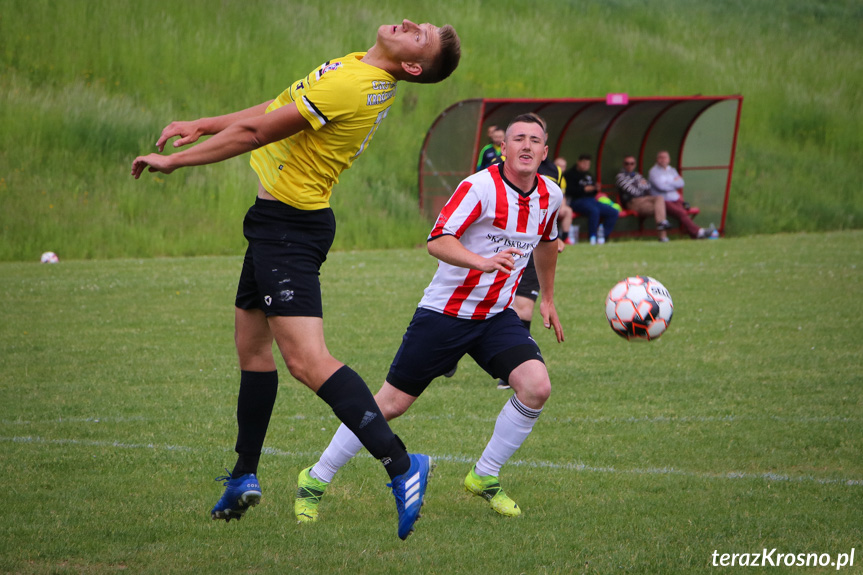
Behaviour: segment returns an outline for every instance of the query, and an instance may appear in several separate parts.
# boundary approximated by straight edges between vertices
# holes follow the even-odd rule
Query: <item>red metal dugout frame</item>
[[[666,149],[686,182],[685,193],[687,201],[701,209],[699,220],[703,226],[713,222],[724,234],[742,107],[743,96],[629,97],[617,95],[606,99],[470,99],[455,103],[440,114],[427,132],[419,158],[419,207],[430,219],[434,218],[461,180],[474,171],[480,149],[486,144],[486,128],[491,125],[506,126],[512,118],[522,113],[533,112],[540,114],[548,124],[550,157],[565,157],[571,167],[579,154],[588,153],[593,156],[592,168],[604,189],[611,190],[624,155],[632,154],[639,160],[638,170],[646,176],[658,151]]]

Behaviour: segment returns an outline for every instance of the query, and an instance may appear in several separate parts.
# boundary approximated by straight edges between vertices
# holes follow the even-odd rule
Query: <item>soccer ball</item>
[[[633,276],[618,282],[610,291],[606,300],[606,315],[612,329],[619,335],[627,339],[650,340],[656,339],[664,333],[670,323],[673,313],[673,305],[671,297],[667,289],[655,279],[647,276]]]
[[[59,257],[53,252],[49,251],[42,254],[40,259],[41,263],[48,263],[53,264],[59,262]]]

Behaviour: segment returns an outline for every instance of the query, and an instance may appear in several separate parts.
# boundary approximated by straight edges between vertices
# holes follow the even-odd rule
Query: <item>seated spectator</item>
[[[561,157],[558,157],[554,159],[554,164],[560,168],[561,172],[561,173],[565,173],[567,169],[567,162],[565,158]]]
[[[619,210],[610,204],[598,201],[597,195],[599,188],[593,177],[589,172],[592,158],[589,154],[581,154],[578,159],[575,167],[566,172],[564,176],[567,182],[567,197],[569,205],[574,212],[587,217],[588,223],[588,233],[591,245],[604,243],[604,238],[597,238],[597,232],[601,222],[605,231],[605,238],[610,237],[619,215]]]
[[[683,201],[681,191],[684,186],[684,181],[676,169],[670,165],[670,156],[667,151],[663,150],[657,153],[656,164],[650,169],[648,177],[651,195],[664,198],[666,212],[679,221],[688,235],[694,239],[702,239],[710,237],[713,230],[702,228],[695,224],[687,212],[688,205]]]
[[[490,142],[480,150],[479,158],[476,169],[477,172],[487,168],[501,160],[501,144],[504,142],[505,130],[499,127],[494,125],[488,127],[488,135]]]
[[[623,169],[616,175],[615,184],[621,205],[626,209],[634,212],[641,216],[652,216],[657,223],[657,229],[659,233],[659,241],[668,242],[667,231],[670,225],[666,218],[666,204],[664,198],[660,196],[654,196],[650,194],[650,184],[641,174],[636,171],[636,160],[634,156],[629,155],[624,158]]]

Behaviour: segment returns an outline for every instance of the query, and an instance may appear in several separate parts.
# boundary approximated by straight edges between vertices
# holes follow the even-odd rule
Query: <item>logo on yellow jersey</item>
[[[325,74],[331,71],[334,71],[342,66],[342,62],[327,62],[316,72],[316,79],[318,80]]]

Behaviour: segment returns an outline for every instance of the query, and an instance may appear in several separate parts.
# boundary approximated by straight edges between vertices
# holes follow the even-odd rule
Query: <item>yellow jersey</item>
[[[252,151],[250,164],[258,175],[264,188],[277,199],[298,209],[313,210],[328,207],[332,188],[338,181],[339,176],[368,146],[382,120],[386,117],[396,92],[396,79],[386,71],[362,62],[363,51],[324,63],[304,78],[295,82],[274,100],[267,109],[267,113],[294,102],[300,113],[312,126],[288,138]]]

